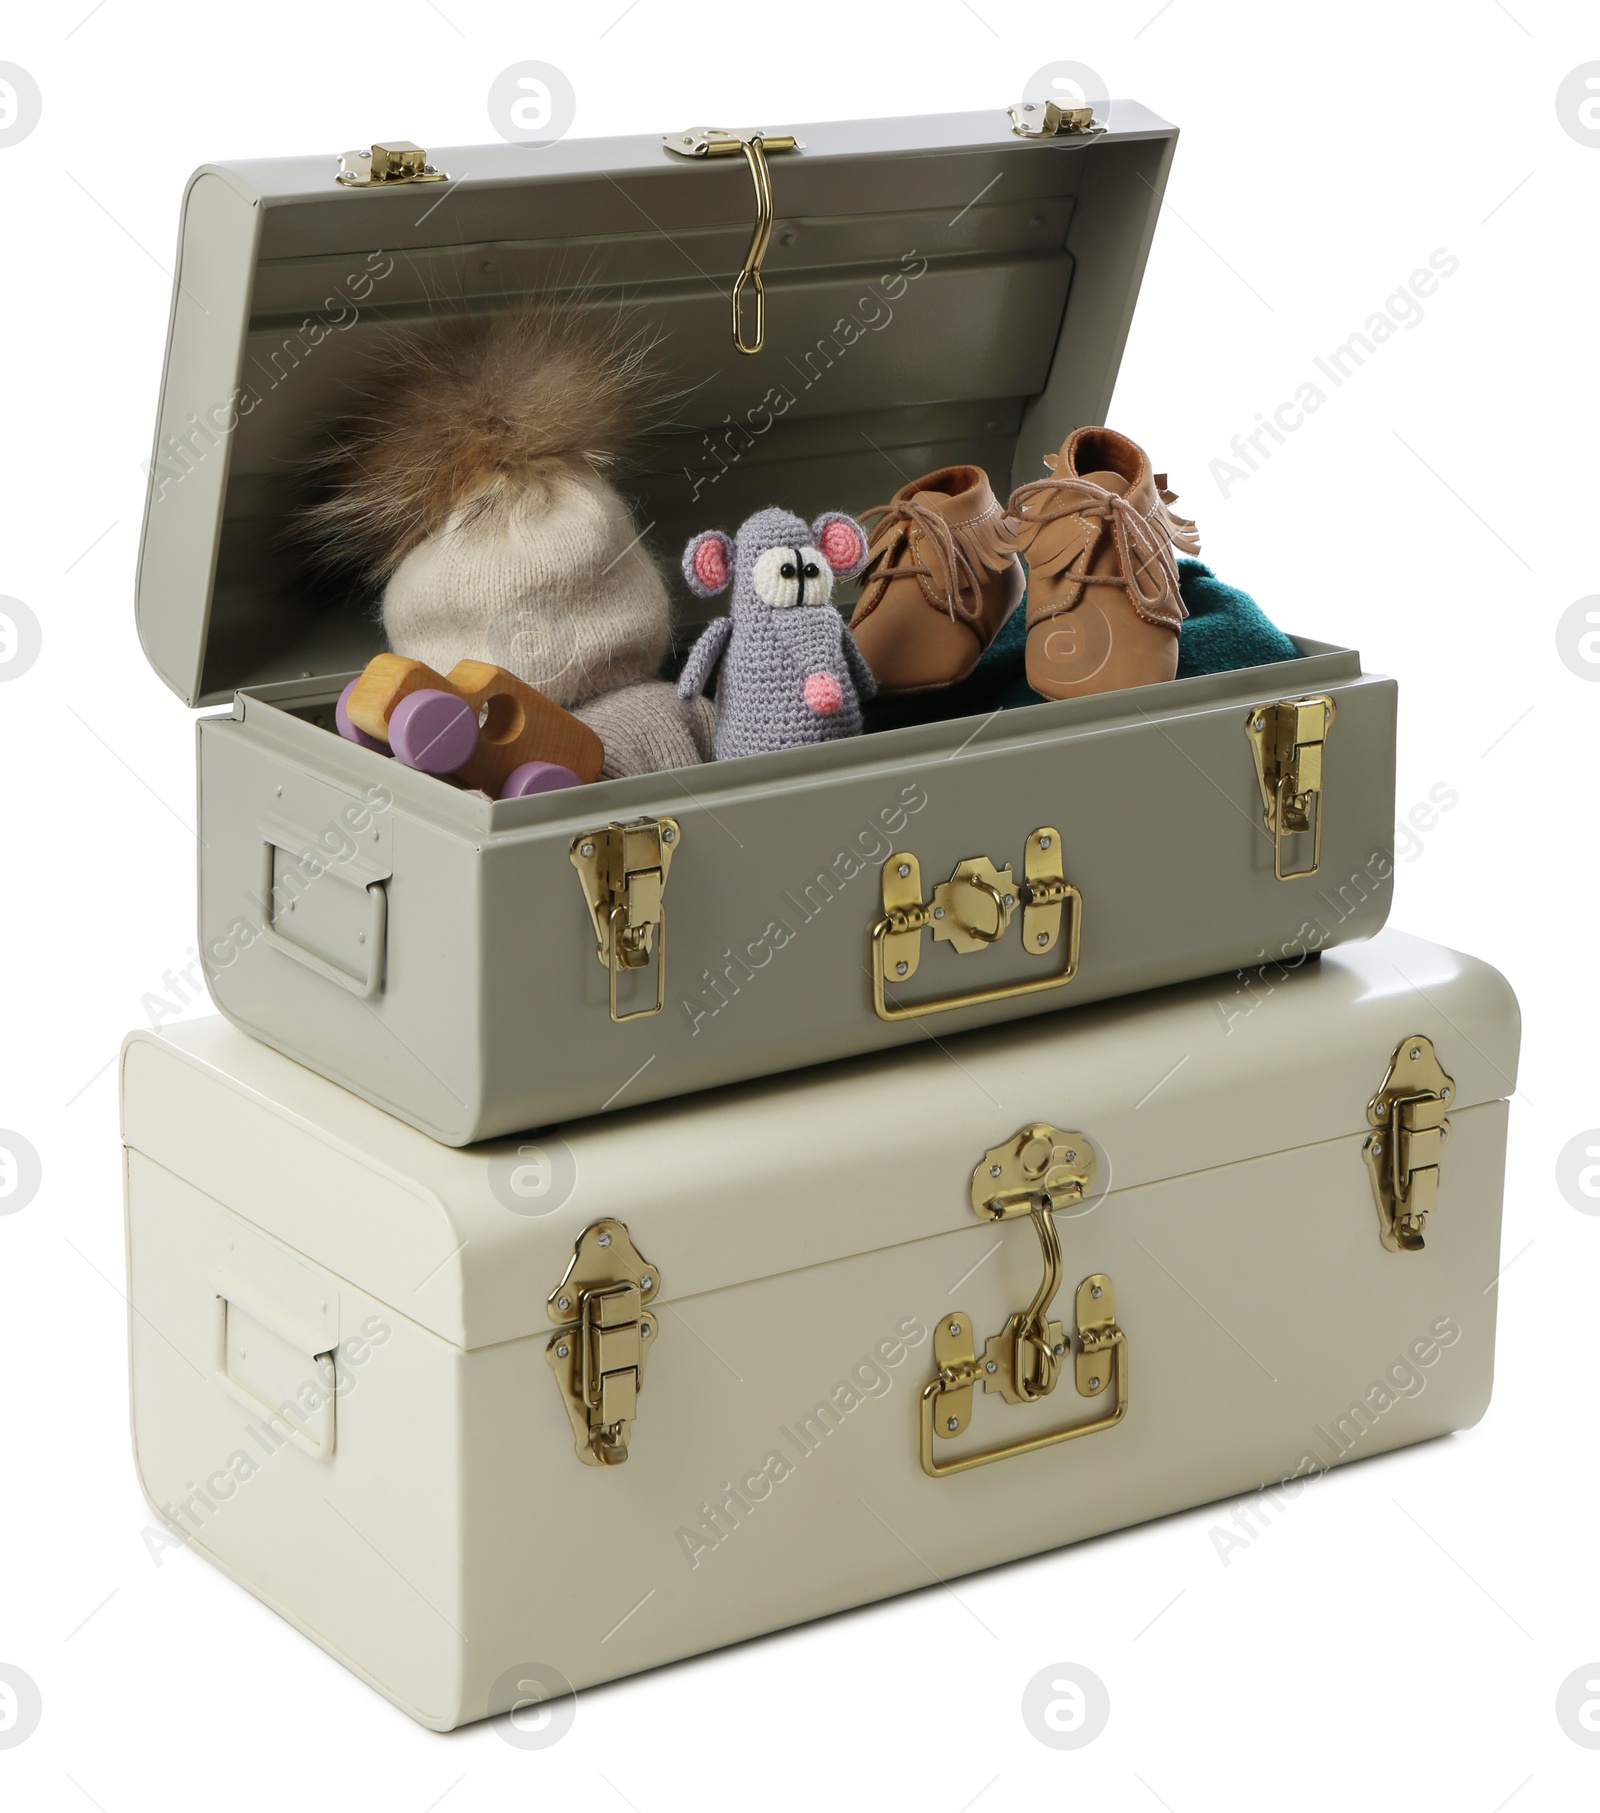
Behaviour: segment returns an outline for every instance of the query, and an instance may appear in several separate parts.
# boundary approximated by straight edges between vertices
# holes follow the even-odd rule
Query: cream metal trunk
[[[1320,958],[930,1045],[461,1151],[435,1143],[215,1019],[130,1037],[123,1058],[133,1431],[139,1475],[165,1535],[186,1540],[417,1719],[440,1729],[1278,1480],[1293,1494],[1332,1465],[1472,1424],[1490,1401],[1507,1104],[1518,1056],[1518,1008],[1505,981],[1482,963],[1392,931]]]

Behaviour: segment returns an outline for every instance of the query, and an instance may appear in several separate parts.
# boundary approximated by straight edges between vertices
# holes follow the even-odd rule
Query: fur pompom
[[[668,396],[652,360],[656,339],[647,330],[633,331],[620,313],[581,301],[537,306],[509,315],[456,317],[435,333],[397,332],[381,351],[379,368],[356,411],[333,428],[329,450],[314,461],[310,475],[319,499],[297,513],[294,533],[323,565],[357,569],[368,581],[385,582],[406,555],[455,519],[492,513],[560,466],[581,463],[600,473],[620,462],[641,438],[660,428]]]

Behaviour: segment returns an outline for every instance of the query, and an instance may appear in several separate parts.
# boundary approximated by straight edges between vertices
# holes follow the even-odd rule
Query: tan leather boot
[[[1012,537],[1025,556],[1028,570],[1026,669],[1029,686],[1048,697],[1060,699],[1168,680],[1176,673],[1179,624],[1187,614],[1180,595],[1173,549],[1199,553],[1196,527],[1167,508],[1175,497],[1139,445],[1104,427],[1082,427],[1069,436],[1058,455],[1045,458],[1056,476],[1019,486],[1007,505]]]
[[[896,492],[890,503],[866,514],[879,518],[871,533],[860,598],[849,626],[882,694],[914,693],[949,686],[967,677],[1022,598],[1024,579],[1003,511],[981,468],[955,465],[914,480]]]

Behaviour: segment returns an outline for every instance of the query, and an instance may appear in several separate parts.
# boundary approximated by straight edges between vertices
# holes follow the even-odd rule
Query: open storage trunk
[[[1255,980],[1203,982],[918,1050],[644,1108],[462,1153],[436,1144],[214,1019],[131,1036],[123,1054],[133,1430],[145,1493],[171,1528],[410,1713],[439,1729],[1267,1483],[1294,1497],[1329,1466],[1471,1424],[1490,1400],[1507,1106],[1517,1067],[1518,1009],[1506,983],[1488,966],[1393,931]]]
[[[777,223],[766,259],[765,345],[753,358],[734,352],[726,291],[752,233],[750,182],[742,158],[675,158],[656,137],[435,152],[450,181],[340,186],[333,157],[256,162],[202,169],[188,189],[139,580],[139,631],[155,669],[190,705],[234,704],[199,723],[201,949],[214,1000],[239,1027],[452,1145],[1330,946],[1380,928],[1390,899],[1396,689],[1348,651],[1301,639],[1296,660],[492,804],[331,735],[333,701],[381,643],[369,602],[311,585],[281,537],[302,462],[360,386],[384,331],[565,289],[629,307],[666,330],[690,425],[633,484],[640,523],[668,569],[689,534],[777,502],[803,513],[870,507],[915,473],[956,461],[984,465],[998,490],[1035,476],[1072,426],[1104,420],[1177,135],[1136,104],[1115,102],[1095,133],[1023,139],[1003,111],[801,127],[804,148],[770,155]],[[680,583],[681,649],[706,610]]]

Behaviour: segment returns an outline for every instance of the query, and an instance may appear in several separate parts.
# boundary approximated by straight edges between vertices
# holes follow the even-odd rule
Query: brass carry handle
[[[1053,990],[1072,982],[1077,972],[1081,947],[1082,895],[1064,877],[1060,832],[1046,825],[1032,832],[1025,846],[1025,879],[1019,887],[1009,866],[1000,870],[986,857],[965,858],[927,901],[923,901],[919,860],[908,851],[891,854],[882,870],[882,914],[870,931],[874,1011],[880,1020],[891,1022]],[[1020,904],[1022,921],[1022,948],[1029,956],[1046,957],[1065,936],[1065,962],[1056,972],[1036,979],[990,985],[906,1006],[888,1001],[888,986],[908,981],[919,966],[924,930],[965,956],[1000,944]],[[974,894],[994,907],[994,928],[975,921],[969,902]]]
[[[942,1377],[936,1376],[923,1390],[921,1398],[920,1464],[925,1474],[937,1479],[1009,1458],[1016,1457],[1110,1429],[1125,1417],[1129,1400],[1127,1339],[1123,1331],[1115,1326],[1089,1351],[1094,1363],[1107,1369],[1092,1376],[1099,1389],[1090,1392],[1081,1381],[1077,1387],[1082,1396],[1097,1396],[1108,1388],[1114,1392],[1112,1409],[1095,1420],[1019,1438],[976,1453],[963,1455],[941,1463],[935,1457],[936,1422],[940,1397],[946,1389]],[[1098,1284],[1104,1300],[1110,1293],[1110,1279],[1098,1273],[1082,1281],[1077,1294],[1080,1300]]]
[[[935,1442],[962,1434],[970,1423],[976,1390],[999,1393],[1011,1406],[1036,1403],[1055,1391],[1070,1342],[1060,1323],[1048,1318],[1063,1275],[1062,1249],[1053,1214],[1056,1202],[1082,1203],[1093,1184],[1097,1158],[1087,1136],[1035,1122],[985,1153],[971,1177],[971,1208],[990,1222],[1030,1218],[1041,1246],[1043,1277],[1026,1309],[1010,1317],[979,1354],[970,1316],[959,1310],[945,1314],[934,1324],[933,1345],[937,1371],[920,1397],[920,1463],[927,1476],[937,1478],[1102,1431],[1122,1420],[1128,1405],[1127,1338],[1116,1323],[1113,1281],[1104,1272],[1082,1279],[1075,1294],[1075,1385],[1081,1397],[1094,1398],[1112,1390],[1112,1409],[1093,1421],[1024,1436],[940,1464]]]

